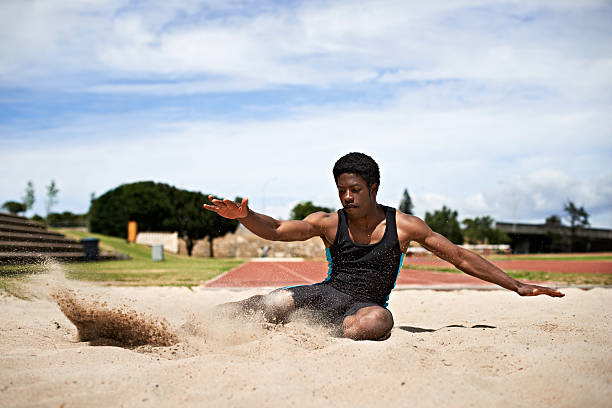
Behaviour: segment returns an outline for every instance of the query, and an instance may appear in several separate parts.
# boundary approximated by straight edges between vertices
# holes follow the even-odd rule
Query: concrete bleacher
[[[48,231],[44,225],[19,216],[0,213],[0,264],[18,264],[37,263],[49,258],[62,262],[71,262],[86,261],[85,251],[81,242],[68,238],[57,232]],[[100,259],[108,258],[105,254],[101,254]]]

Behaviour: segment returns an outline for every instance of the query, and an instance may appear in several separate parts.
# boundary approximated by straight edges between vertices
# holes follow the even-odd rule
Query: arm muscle
[[[271,217],[251,211],[250,210],[248,216],[239,220],[248,230],[265,239],[276,241],[303,241],[318,236],[323,236],[322,228],[324,221],[331,215],[322,212],[314,213],[309,215],[303,220],[293,220],[285,221],[277,220]]]

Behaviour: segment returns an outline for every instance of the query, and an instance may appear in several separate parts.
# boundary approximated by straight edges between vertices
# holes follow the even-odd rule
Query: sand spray
[[[65,316],[76,326],[78,333],[78,340],[83,342],[87,341],[96,343],[109,344],[125,347],[134,347],[143,345],[162,346],[170,346],[179,342],[179,338],[171,324],[164,318],[135,310],[133,306],[104,293],[102,289],[85,283],[68,280],[65,276],[65,271],[61,264],[48,259],[43,262],[45,273],[36,275],[30,282],[29,289],[34,296],[46,298],[56,303]]]
[[[172,306],[175,310],[163,310],[157,305],[138,298],[119,298],[114,290],[85,282],[66,279],[65,270],[61,264],[49,259],[44,261],[44,273],[34,275],[27,287],[32,296],[47,299],[57,304],[60,310],[77,328],[77,340],[94,345],[119,346],[141,352],[151,352],[170,358],[188,357],[211,351],[240,348],[251,343],[271,339],[309,349],[323,348],[332,341],[329,328],[318,324],[313,317],[305,313],[297,313],[288,325],[278,325],[267,323],[261,313],[257,313],[231,318],[220,313],[215,301],[181,303],[179,298]],[[192,296],[207,296],[207,291],[199,291]],[[169,314],[174,317],[168,318],[161,316]],[[272,302],[278,299],[270,298]]]

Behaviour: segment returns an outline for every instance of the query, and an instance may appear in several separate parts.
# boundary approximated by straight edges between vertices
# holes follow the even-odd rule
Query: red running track
[[[326,262],[320,261],[287,262],[277,261],[251,261],[237,267],[208,282],[205,286],[210,287],[280,287],[315,283],[324,280],[327,276],[328,267]],[[397,281],[397,285],[428,286],[491,286],[492,284],[462,273],[450,273],[409,269],[402,268]],[[554,262],[551,266],[540,265],[539,269],[531,269],[535,270],[555,272],[563,272],[565,269],[559,267],[559,261],[536,261],[540,263]],[[583,269],[578,264],[603,263],[598,261],[573,261],[565,263],[577,264],[569,269],[573,272]],[[527,264],[531,268],[535,265],[532,261],[508,261],[520,263],[520,267],[507,269],[526,269]],[[612,262],[607,262],[609,269],[592,273],[612,273]],[[416,264],[413,259],[409,258],[404,260],[404,264]],[[443,261],[438,262],[429,260],[429,264],[444,265]]]
[[[505,270],[512,270],[533,271],[563,273],[594,274],[612,274],[612,261],[598,261],[594,260],[590,261],[570,260],[566,261],[562,260],[490,260],[492,263]],[[404,265],[421,265],[445,267],[453,267],[453,265],[445,261],[439,259],[426,257],[406,257],[404,261]]]
[[[327,263],[319,261],[289,262],[284,262],[274,261],[268,262],[252,261],[241,265],[227,272],[208,282],[205,286],[210,287],[281,287],[293,285],[309,284],[321,281],[325,279],[327,275]]]

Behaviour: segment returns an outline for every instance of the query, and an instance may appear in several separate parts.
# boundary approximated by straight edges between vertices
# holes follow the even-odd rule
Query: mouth
[[[344,205],[343,208],[346,209],[352,209],[357,208],[357,206],[353,204],[346,204],[348,205]]]

